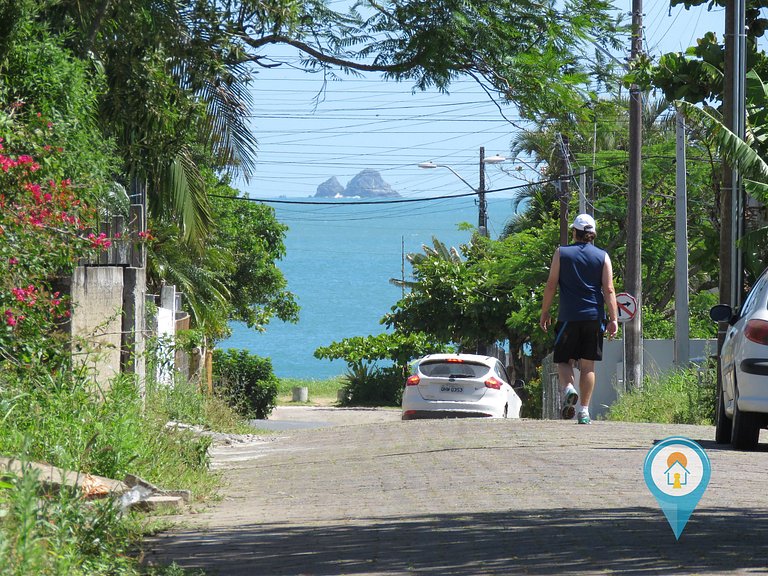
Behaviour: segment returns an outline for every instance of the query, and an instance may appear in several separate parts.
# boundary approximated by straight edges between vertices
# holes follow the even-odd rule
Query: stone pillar
[[[72,282],[72,294],[73,309],[70,325],[72,344],[73,364],[87,366],[94,379],[103,390],[107,390],[112,379],[121,371],[121,312],[123,285],[122,269],[118,267],[80,267],[75,269]]]
[[[123,372],[135,374],[142,399],[145,395],[146,376],[145,339],[146,330],[145,319],[146,269],[128,267],[124,269],[123,308],[123,322],[122,329],[123,335],[121,360]]]

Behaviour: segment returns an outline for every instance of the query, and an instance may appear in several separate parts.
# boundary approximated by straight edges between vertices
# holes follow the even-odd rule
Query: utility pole
[[[625,282],[625,290],[637,299],[637,314],[633,320],[625,324],[625,349],[626,389],[641,388],[643,380],[642,298],[642,265],[641,260],[642,246],[642,94],[639,85],[633,84],[630,88],[629,117],[629,178],[627,224],[627,256]],[[632,36],[630,61],[634,62],[642,56],[643,7],[642,0],[632,0]]]
[[[558,184],[560,203],[560,245],[565,246],[569,244],[569,216],[568,212],[570,196],[569,184],[571,175],[570,162],[569,142],[568,137],[558,133],[559,146],[562,163],[561,166],[561,173]]]
[[[687,219],[687,185],[686,162],[686,141],[684,117],[681,111],[677,109],[676,114],[676,199],[675,222],[675,328],[675,363],[678,368],[686,368],[689,362],[690,350],[689,330],[690,326],[689,313],[689,287]]]
[[[740,177],[737,170],[724,162],[722,176],[720,226],[720,302],[729,304],[734,307],[740,304],[742,288],[741,275],[741,259],[737,244],[742,232],[742,222],[743,202]],[[725,4],[725,39],[723,117],[724,125],[740,138],[744,138],[745,113],[744,107],[745,45],[745,0],[735,0]],[[727,325],[721,324],[720,332],[724,335]]]
[[[488,237],[487,214],[487,208],[485,192],[485,160],[484,147],[480,147],[479,154],[479,176],[478,199],[479,214],[478,227],[480,235]]]
[[[723,161],[721,191],[720,196],[719,301],[730,305],[734,308],[740,304],[742,291],[742,270],[737,242],[740,235],[742,216],[740,209],[741,201],[741,187],[738,172]],[[735,134],[743,139],[745,122],[744,84],[746,51],[745,44],[745,0],[735,0],[725,3],[725,16],[724,37],[725,41],[723,107],[723,123]],[[720,354],[728,327],[728,323],[718,323],[718,345],[717,396],[719,401],[722,389]]]
[[[744,141],[746,118],[745,106],[746,46],[746,0],[736,0],[731,2],[733,13],[733,51],[731,60],[733,65],[732,80],[732,123],[728,126],[735,135]],[[743,254],[738,245],[744,234],[744,219],[745,197],[741,175],[735,167],[731,167],[731,189],[732,193],[731,202],[732,239],[731,250],[731,305],[736,307],[741,305],[743,293]]]

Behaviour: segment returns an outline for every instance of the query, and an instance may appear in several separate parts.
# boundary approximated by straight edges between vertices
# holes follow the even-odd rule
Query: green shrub
[[[226,351],[215,350],[213,359],[214,365],[214,387],[216,394],[223,398],[242,416],[249,419],[253,418],[264,419],[270,414],[276,404],[278,385],[278,380],[273,373],[271,360],[253,355],[244,350],[230,349]]]
[[[536,378],[526,383],[522,391],[517,391],[522,401],[521,418],[528,418],[541,419],[542,415],[542,387],[540,378]]]
[[[696,367],[666,373],[657,378],[645,377],[642,388],[622,394],[610,408],[606,416],[608,420],[623,421],[710,425],[714,423],[716,392],[716,374],[714,365]]]
[[[405,380],[402,369],[396,366],[388,367],[379,367],[374,364],[366,364],[358,363],[350,366],[344,377],[344,393],[340,403],[344,406],[355,405],[400,405],[402,401],[402,396]]]

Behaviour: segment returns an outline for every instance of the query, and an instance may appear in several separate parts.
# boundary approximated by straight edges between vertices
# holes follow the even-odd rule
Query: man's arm
[[[602,290],[605,302],[608,309],[608,324],[606,330],[611,337],[618,331],[618,309],[613,281],[612,263],[607,253],[606,255],[602,275]]]
[[[542,304],[540,320],[540,326],[542,330],[546,332],[551,321],[550,309],[558,287],[560,262],[559,261],[559,247],[554,253],[547,281],[545,286]]]

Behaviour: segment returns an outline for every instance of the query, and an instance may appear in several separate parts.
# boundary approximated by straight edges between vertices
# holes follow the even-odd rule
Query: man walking
[[[558,248],[554,254],[544,292],[539,326],[546,332],[551,322],[550,310],[558,287],[560,292],[558,318],[555,328],[555,338],[553,360],[557,365],[563,405],[561,417],[570,420],[575,414],[579,396],[574,385],[574,367],[577,363],[580,374],[579,387],[581,406],[578,416],[578,424],[590,424],[589,405],[595,383],[595,362],[602,359],[603,334],[606,330],[611,338],[618,330],[617,316],[618,312],[613,281],[612,263],[607,253],[592,243],[596,236],[596,223],[589,214],[578,214],[572,225],[572,244]],[[605,308],[607,304],[609,320],[605,326]]]

